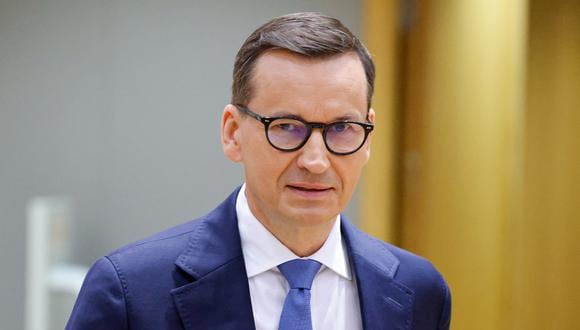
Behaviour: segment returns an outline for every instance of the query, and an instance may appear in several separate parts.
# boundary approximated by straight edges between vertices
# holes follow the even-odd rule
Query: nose
[[[319,130],[312,131],[312,133],[307,142],[300,150],[300,154],[297,161],[299,167],[305,169],[314,174],[322,174],[329,168],[330,164],[328,157],[328,151],[324,142],[322,134]]]

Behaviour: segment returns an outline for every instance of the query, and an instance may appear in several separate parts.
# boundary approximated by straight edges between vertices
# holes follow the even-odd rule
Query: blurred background
[[[453,329],[580,329],[580,167],[580,2],[576,0],[356,0],[142,1],[0,0],[0,329],[60,329],[67,318],[79,277],[96,258],[122,245],[208,212],[242,181],[241,169],[222,155],[218,131],[221,112],[230,95],[231,72],[236,51],[249,33],[269,18],[294,11],[319,11],[340,19],[365,41],[376,61],[378,74],[374,104],[378,120],[373,139],[373,154],[358,192],[346,213],[370,233],[430,259],[448,280],[453,294]]]

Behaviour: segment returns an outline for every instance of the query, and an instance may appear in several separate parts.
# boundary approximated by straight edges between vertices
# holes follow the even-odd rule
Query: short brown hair
[[[270,49],[281,49],[305,56],[316,58],[330,57],[353,51],[357,54],[364,68],[367,81],[367,105],[370,109],[374,87],[375,71],[374,64],[368,51],[355,35],[337,19],[317,13],[307,12],[303,13],[295,13],[277,17],[267,22],[252,33],[244,42],[237,54],[234,65],[231,104],[247,105],[252,96],[251,78],[255,64],[260,55]]]

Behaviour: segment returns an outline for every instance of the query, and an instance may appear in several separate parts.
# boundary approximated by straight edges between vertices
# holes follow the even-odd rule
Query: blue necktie
[[[278,266],[279,269],[289,283],[290,289],[286,297],[281,315],[279,326],[279,330],[311,330],[312,326],[310,304],[311,295],[310,290],[314,278],[321,266],[318,261],[307,259],[296,259],[284,263]]]

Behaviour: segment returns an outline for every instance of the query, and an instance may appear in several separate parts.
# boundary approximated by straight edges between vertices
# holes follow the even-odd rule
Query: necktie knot
[[[321,266],[319,262],[309,259],[295,259],[279,265],[278,267],[281,272],[289,283],[291,289],[306,289],[310,290],[314,278]]]

